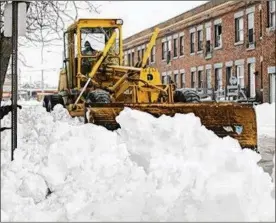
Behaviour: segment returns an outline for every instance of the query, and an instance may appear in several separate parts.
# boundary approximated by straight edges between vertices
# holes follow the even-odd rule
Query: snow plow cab
[[[144,54],[138,60],[135,66],[125,66],[123,59],[123,48],[122,29],[123,21],[120,19],[80,19],[69,27],[64,34],[64,66],[60,73],[59,82],[59,93],[53,95],[45,96],[44,103],[46,110],[50,112],[56,104],[62,104],[69,112],[71,116],[81,116],[85,118],[85,122],[88,122],[103,126],[110,130],[114,130],[120,127],[116,121],[116,116],[126,107],[146,112],[156,117],[163,115],[173,116],[177,113],[184,114],[193,113],[201,119],[201,123],[208,129],[212,130],[220,137],[230,136],[238,140],[242,148],[246,148],[257,149],[257,131],[255,111],[251,104],[246,104],[230,102],[214,102],[216,101],[205,102],[201,101],[199,95],[194,91],[186,89],[176,89],[175,83],[163,84],[161,79],[160,74],[156,68],[148,66],[148,61],[152,48],[155,44],[159,31],[158,27],[155,29],[149,41]]]

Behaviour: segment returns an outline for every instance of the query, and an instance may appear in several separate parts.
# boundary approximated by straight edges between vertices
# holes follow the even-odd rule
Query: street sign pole
[[[17,147],[17,106],[18,86],[17,62],[18,50],[18,2],[13,0],[12,5],[12,106],[11,135],[11,161],[13,161],[14,157],[14,151]]]

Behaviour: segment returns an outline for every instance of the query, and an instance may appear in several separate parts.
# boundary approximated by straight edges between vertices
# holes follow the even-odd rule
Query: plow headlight
[[[123,20],[121,19],[117,19],[116,21],[116,25],[123,25]]]

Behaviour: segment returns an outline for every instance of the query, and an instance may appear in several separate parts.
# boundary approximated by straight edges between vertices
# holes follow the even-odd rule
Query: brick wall
[[[268,27],[268,20],[267,1],[212,1],[180,15],[165,22],[157,25],[161,30],[159,37],[156,42],[156,48],[155,63],[150,65],[157,68],[160,73],[171,72],[172,78],[175,71],[185,70],[185,87],[191,87],[191,69],[195,69],[197,74],[198,69],[202,70],[204,85],[206,87],[206,68],[211,68],[211,72],[212,86],[215,87],[215,68],[221,67],[222,71],[222,81],[223,87],[227,84],[226,71],[226,67],[230,66],[234,75],[237,74],[235,65],[243,65],[244,71],[244,82],[248,97],[250,97],[250,84],[251,78],[255,78],[256,98],[259,101],[269,102],[269,92],[270,94],[268,67],[275,66],[276,55],[275,48],[275,30]],[[148,42],[152,31],[156,27],[152,27],[128,38],[124,40],[124,50],[135,50],[135,61],[137,61],[137,47]],[[211,43],[214,48],[215,34],[214,25],[220,22],[222,29],[222,46],[217,49],[213,48],[210,57],[206,58],[206,28],[209,24],[211,28]],[[197,44],[197,35],[195,35],[195,53],[190,55],[190,30],[197,32],[201,28],[203,32],[203,51],[198,53]],[[179,57],[179,36],[178,39],[178,57],[173,58],[173,36],[184,32],[184,56]],[[162,61],[162,40],[171,35],[171,63],[167,64],[166,61]],[[243,17],[244,41],[239,43],[235,43],[235,17]],[[248,20],[247,15],[253,12],[254,22],[253,46],[248,46]],[[255,64],[255,75],[249,74],[249,63]],[[179,88],[182,76],[178,75]]]

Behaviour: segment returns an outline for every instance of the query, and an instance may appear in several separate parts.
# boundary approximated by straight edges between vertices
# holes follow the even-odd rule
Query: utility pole
[[[18,76],[17,71],[18,63],[17,65],[18,49],[18,2],[14,1],[12,3],[12,55],[12,122],[11,120],[12,126],[12,133],[11,138],[12,136],[11,147],[12,145],[11,154],[11,159],[13,162],[14,156],[14,151],[17,147],[17,106],[18,86]]]
[[[12,1],[12,3],[7,3],[4,13],[5,20],[4,21],[4,36],[11,37],[12,41],[12,65],[11,63],[12,69],[12,108],[11,129],[11,161],[15,160],[14,159],[14,151],[17,147],[17,111],[18,89],[18,35],[22,36],[25,35],[26,29],[26,14],[28,6],[28,1]]]

